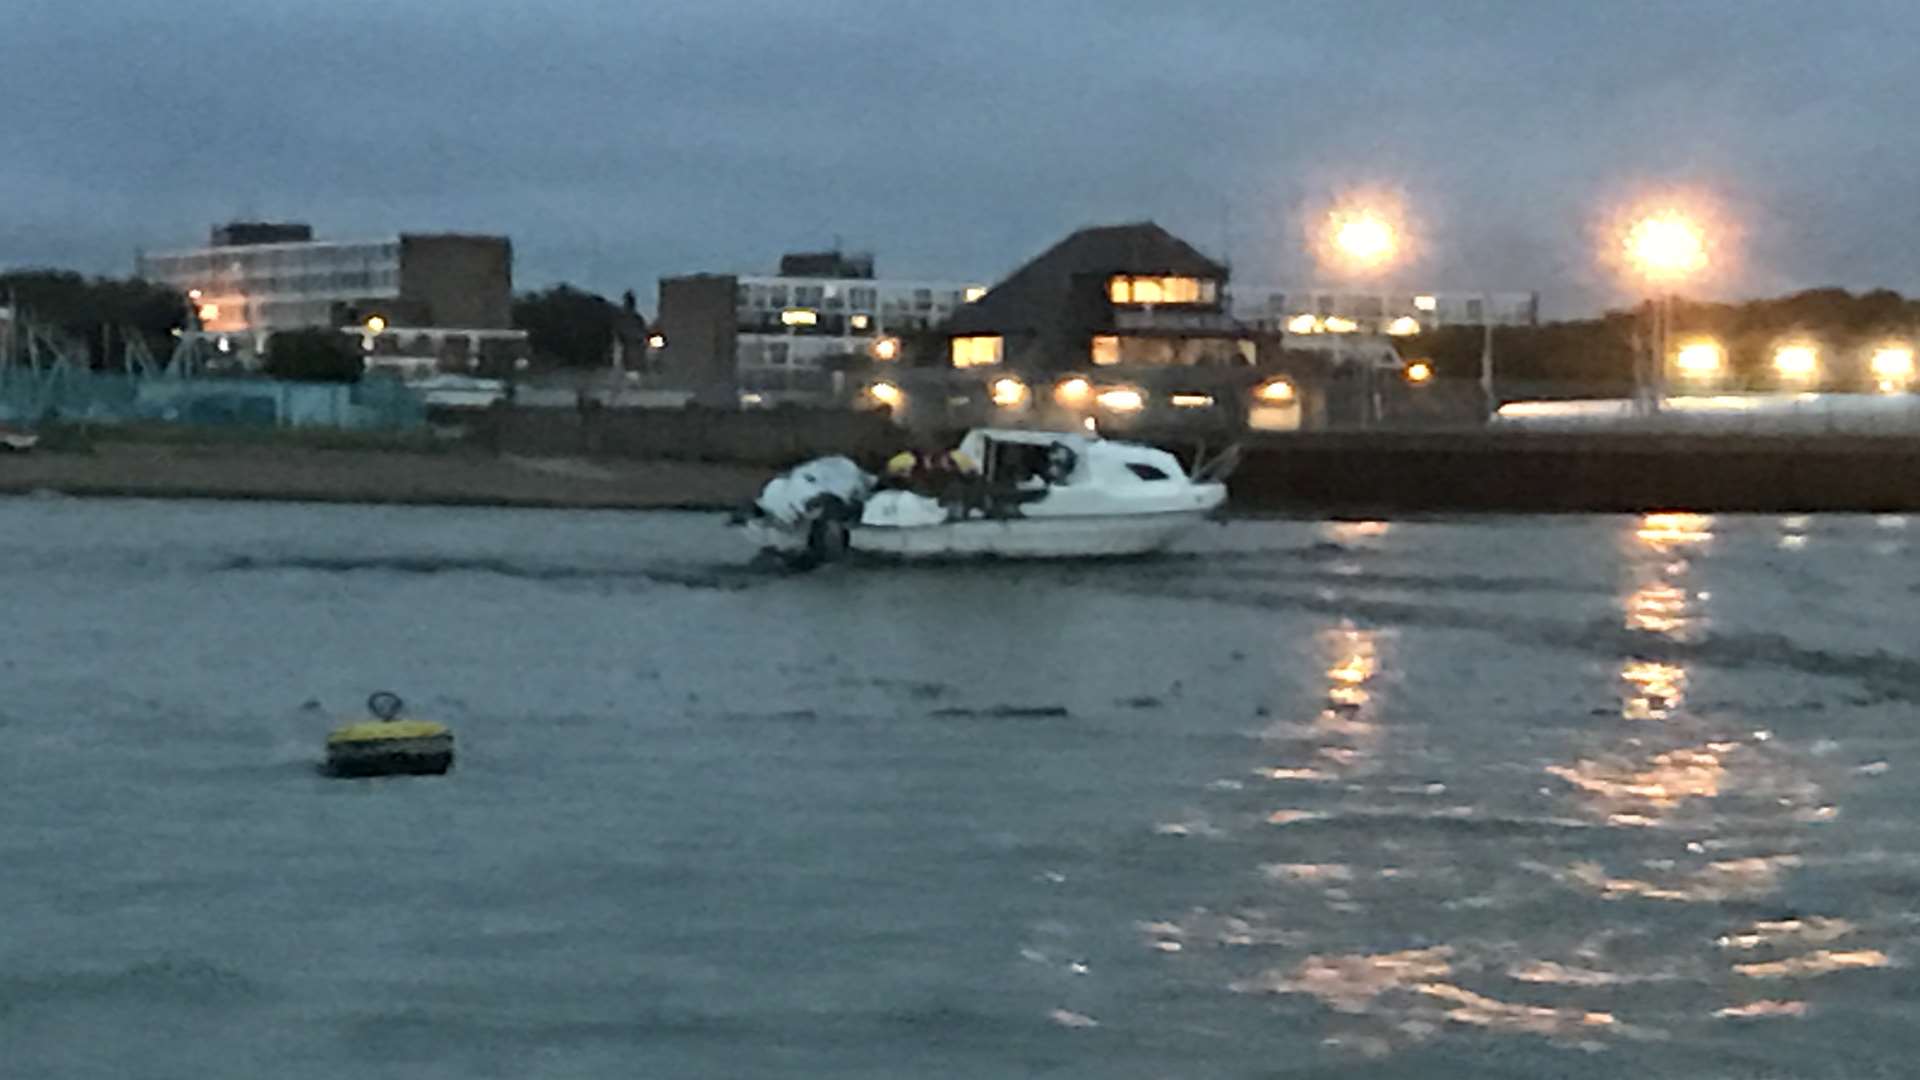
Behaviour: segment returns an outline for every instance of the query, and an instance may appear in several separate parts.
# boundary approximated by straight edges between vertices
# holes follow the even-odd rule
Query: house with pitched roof
[[[1026,422],[1049,425],[1095,423],[1104,430],[1233,430],[1254,419],[1267,428],[1300,426],[1299,382],[1286,370],[1303,359],[1284,360],[1275,334],[1263,365],[1260,330],[1233,317],[1228,296],[1229,269],[1154,222],[1084,228],[1061,240],[924,334],[915,336],[898,371],[875,371],[874,395],[916,425]]]

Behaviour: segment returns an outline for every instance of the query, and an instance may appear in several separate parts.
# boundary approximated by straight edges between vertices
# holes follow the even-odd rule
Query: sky
[[[211,223],[238,218],[309,221],[326,238],[450,230],[509,234],[521,289],[567,281],[611,295],[632,287],[650,310],[659,276],[695,272],[770,272],[782,251],[842,247],[875,252],[881,276],[994,281],[1078,226],[1153,219],[1231,265],[1240,287],[1332,281],[1306,239],[1328,204],[1360,191],[1394,204],[1409,242],[1379,283],[1425,290],[1539,290],[1549,316],[1578,316],[1632,300],[1633,286],[1603,266],[1608,224],[1632,206],[1680,204],[1713,225],[1713,270],[1691,292],[1740,298],[1826,285],[1920,292],[1919,23],[1910,0],[991,0],[936,4],[904,0],[207,0],[6,0],[0,43],[0,267],[47,265],[124,276],[138,251],[197,246]]]

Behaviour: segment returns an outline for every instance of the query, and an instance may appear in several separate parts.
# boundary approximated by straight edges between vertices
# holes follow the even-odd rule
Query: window
[[[1183,276],[1152,276],[1116,275],[1109,281],[1109,296],[1112,303],[1149,305],[1164,304],[1211,304],[1216,302],[1218,295],[1218,283],[1212,280]]]
[[[1143,481],[1164,481],[1170,479],[1163,470],[1151,465],[1129,462],[1126,468]]]
[[[1466,313],[1467,321],[1474,323],[1480,322],[1483,317],[1483,308],[1482,299],[1474,298],[1466,301]]]
[[[768,343],[766,350],[767,363],[773,366],[786,366],[788,362],[789,348],[785,342]]]
[[[931,289],[914,289],[913,303],[915,308],[922,311],[931,309],[933,303]]]
[[[871,316],[865,313],[855,313],[850,318],[851,329],[858,332],[863,332],[869,330],[871,326]]]
[[[824,300],[824,289],[820,286],[795,286],[793,293],[795,306],[804,307],[821,307]]]
[[[1093,338],[1091,352],[1091,363],[1100,366],[1108,366],[1117,365],[1120,361],[1120,342],[1118,336],[1100,335]]]
[[[877,300],[876,290],[871,287],[853,287],[848,290],[848,302],[850,307],[865,310],[871,310],[876,306]]]
[[[954,368],[964,368],[997,365],[1002,361],[1003,338],[997,335],[992,336],[958,337],[951,340],[951,363]]]
[[[788,298],[788,291],[785,285],[768,286],[767,300],[770,307],[783,308],[787,306]]]

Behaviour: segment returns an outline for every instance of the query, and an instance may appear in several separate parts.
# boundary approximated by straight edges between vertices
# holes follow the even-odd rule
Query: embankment
[[[1446,512],[1642,512],[1660,510],[1787,513],[1920,511],[1920,437],[1592,434],[1474,433],[1301,433],[1251,441],[1231,484],[1235,505],[1242,510],[1350,514]]]
[[[811,457],[844,452],[874,467],[905,438],[879,416],[843,413],[578,412],[571,410],[499,411],[473,423],[459,443],[340,438],[269,432],[243,440],[171,429],[164,433],[98,432],[75,449],[0,455],[0,494],[51,490],[70,494],[549,507],[725,509],[745,504],[774,471]],[[1920,437],[1467,433],[1300,433],[1251,439],[1230,485],[1234,510],[1257,514],[1559,513],[1688,510],[1707,512],[1920,512]]]
[[[0,493],[19,494],[47,491],[74,495],[614,509],[723,509],[749,502],[766,478],[765,468],[696,462],[598,460],[479,452],[462,448],[430,452],[391,449],[319,448],[274,444],[247,445],[116,442],[107,440],[84,452],[42,452],[0,455]]]

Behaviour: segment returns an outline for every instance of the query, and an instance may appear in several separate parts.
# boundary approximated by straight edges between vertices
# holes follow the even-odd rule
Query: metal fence
[[[365,431],[400,431],[425,425],[424,399],[395,378],[370,377],[353,384],[296,382],[264,378],[180,378],[97,372],[66,367],[43,371],[0,369],[0,420],[25,427],[47,422],[108,424],[153,423],[206,427],[313,428]]]

